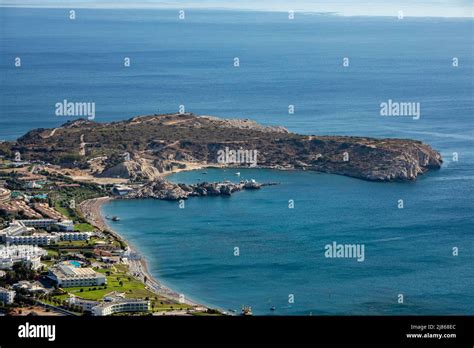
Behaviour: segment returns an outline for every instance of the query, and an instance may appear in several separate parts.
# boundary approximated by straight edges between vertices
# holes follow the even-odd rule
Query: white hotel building
[[[117,299],[111,302],[104,302],[92,308],[92,316],[106,316],[111,315],[115,313],[128,312],[146,312],[150,310],[150,301],[146,300],[134,299]]]
[[[19,236],[23,234],[28,233],[34,230],[34,228],[26,227],[23,223],[16,221],[12,222],[11,222],[7,228],[0,230],[0,242],[6,242],[7,236]]]
[[[22,220],[17,220],[14,222],[18,222],[28,227],[39,228],[44,228],[42,229],[48,228],[58,222],[58,220],[52,219],[26,219]]]
[[[8,245],[6,246],[0,246],[0,269],[11,269],[15,263],[24,263],[31,266],[32,269],[37,269],[42,266],[40,260],[42,256],[47,255],[47,251],[37,246],[23,245]]]
[[[56,233],[56,234],[59,238],[59,240],[64,241],[78,241],[87,240],[91,237],[93,233],[91,232],[62,232],[60,233]]]
[[[59,221],[55,219],[29,219],[27,220],[17,220],[17,222],[19,222],[23,224],[28,227],[47,229],[54,225],[58,226],[62,231],[72,231],[74,230],[74,226],[73,221],[69,220]]]
[[[73,295],[71,295],[71,297],[66,301],[68,301],[70,305],[75,305],[81,307],[84,311],[91,312],[94,307],[100,304],[99,303],[98,301],[89,300],[80,298]]]
[[[55,243],[59,240],[59,236],[55,234],[43,233],[34,233],[30,234],[13,236],[14,235],[8,235],[5,237],[5,241],[10,244],[23,245],[49,245]]]
[[[105,275],[97,272],[90,268],[83,268],[65,265],[60,265],[50,270],[48,276],[51,279],[60,287],[64,288],[69,287],[94,286],[98,286],[105,285],[107,281]]]
[[[14,301],[15,293],[16,295],[15,291],[6,289],[2,287],[0,287],[0,302],[2,302],[6,304],[12,304]]]
[[[47,219],[40,219],[36,220],[18,220],[13,222],[6,228],[0,231],[0,241],[11,244],[22,245],[48,245],[56,243],[59,241],[77,241],[88,240],[92,234],[91,232],[65,232],[55,233],[35,232],[35,227],[46,228],[51,222],[55,222],[57,220]]]

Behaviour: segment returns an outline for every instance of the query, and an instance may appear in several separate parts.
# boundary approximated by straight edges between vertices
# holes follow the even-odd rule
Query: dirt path
[[[55,132],[60,128],[54,128],[50,133],[50,134],[42,137],[45,138],[49,138],[53,136],[54,136]]]

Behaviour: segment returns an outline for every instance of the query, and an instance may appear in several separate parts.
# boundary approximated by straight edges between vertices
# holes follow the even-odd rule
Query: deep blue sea
[[[285,13],[189,10],[183,22],[175,10],[76,10],[76,20],[70,20],[66,9],[0,9],[0,139],[14,139],[33,128],[56,127],[69,119],[55,115],[55,104],[64,100],[95,102],[98,123],[124,119],[138,115],[178,111],[181,104],[190,112],[224,117],[249,118],[265,124],[282,125],[295,132],[310,134],[333,134],[422,139],[441,152],[445,161],[442,169],[420,178],[416,183],[372,183],[344,177],[306,172],[284,172],[265,170],[241,170],[241,177],[281,183],[258,191],[238,193],[230,197],[188,199],[183,210],[174,202],[146,200],[113,202],[104,207],[104,214],[121,216],[121,222],[112,225],[146,256],[152,273],[164,283],[191,298],[222,309],[240,310],[241,305],[250,305],[257,314],[474,314],[474,102],[473,19],[346,17],[300,14],[291,22]],[[380,103],[390,100],[421,103],[421,119],[379,116]],[[332,242],[365,244],[365,260],[324,258],[324,246]],[[238,180],[234,170],[208,170],[176,174],[170,179],[179,182],[213,181],[223,179]],[[397,200],[404,199],[404,209],[397,209]],[[124,57],[131,59],[131,67],[124,67]],[[289,105],[295,105],[295,114],[287,114]],[[459,247],[459,256],[452,256],[452,247]],[[15,57],[21,57],[21,67],[15,67]],[[287,208],[290,198],[296,203],[294,209]],[[344,56],[349,58],[349,67],[342,66]],[[404,304],[397,303],[399,293],[404,295]],[[233,66],[235,56],[240,59],[240,67]],[[451,64],[454,56],[460,63],[456,68]],[[240,256],[234,256],[234,247],[239,247]],[[451,160],[454,152],[458,153],[458,161]]]

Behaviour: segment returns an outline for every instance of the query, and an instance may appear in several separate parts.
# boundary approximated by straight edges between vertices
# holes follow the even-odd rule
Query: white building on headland
[[[16,294],[15,291],[6,289],[7,288],[0,287],[0,302],[2,302],[6,304],[11,304],[14,302],[15,294]]]
[[[134,191],[134,189],[128,186],[119,184],[115,184],[112,189],[112,193],[116,195],[123,196],[128,194],[129,193]]]
[[[146,312],[150,310],[150,300],[134,299],[129,299],[119,295],[113,294],[109,294],[104,297],[104,301],[98,305],[92,308],[91,312],[93,316],[106,316],[111,315],[116,313],[129,312]]]
[[[97,272],[90,268],[83,268],[66,265],[63,264],[50,269],[48,276],[51,279],[60,287],[66,288],[67,287],[95,286],[105,285],[107,281],[105,275]]]
[[[23,263],[29,266],[33,269],[38,269],[41,265],[41,257],[47,255],[47,251],[37,246],[25,245],[9,245],[5,246],[0,246],[0,269],[11,269],[15,263]]]

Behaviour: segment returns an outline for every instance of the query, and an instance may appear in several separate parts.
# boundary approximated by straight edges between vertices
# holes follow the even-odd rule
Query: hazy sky
[[[410,16],[461,17],[473,17],[473,6],[474,0],[311,0],[240,0],[236,1],[198,0],[189,0],[185,1],[171,0],[160,1],[156,0],[100,0],[96,1],[92,0],[0,0],[0,6],[54,7],[73,8],[170,8],[188,9],[195,8],[257,10],[276,11],[286,11],[290,10],[312,12],[334,12],[344,16],[362,15],[385,16],[396,16],[401,9],[406,17]]]

